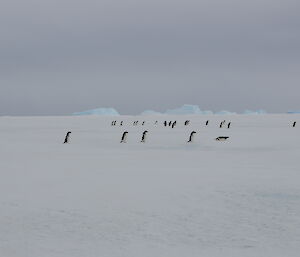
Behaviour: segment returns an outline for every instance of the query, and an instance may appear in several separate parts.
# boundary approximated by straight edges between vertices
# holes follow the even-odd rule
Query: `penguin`
[[[172,128],[174,128],[176,124],[176,121],[174,121],[172,125]]]
[[[145,143],[146,139],[146,134],[149,132],[147,130],[143,132],[141,142],[144,143]]]
[[[296,120],[293,124],[293,127],[297,126],[296,125]]]
[[[206,126],[208,126],[209,120],[206,121]]]
[[[189,138],[188,143],[193,142],[194,134],[197,132],[193,131],[192,131]]]
[[[184,124],[186,127],[188,125],[190,121],[188,120],[186,120]]]
[[[123,121],[121,121],[120,124],[121,127],[123,125]]]
[[[70,138],[71,131],[68,131],[65,137],[64,144],[69,143],[69,136]]]
[[[172,122],[173,121],[169,121],[169,126],[171,126]]]
[[[114,121],[114,126],[115,126],[117,121]]]
[[[231,124],[231,122],[229,122],[227,126],[228,130],[230,128]]]
[[[126,131],[125,131],[122,136],[120,143],[126,143],[127,137],[128,132]]]
[[[112,121],[111,126],[115,125],[114,124],[114,121]]]
[[[219,137],[218,137],[214,140],[219,141],[225,141],[230,137],[225,136],[221,136]]]
[[[159,121],[155,121],[155,126],[158,122]]]
[[[167,124],[167,121],[164,121],[164,125],[166,128]]]
[[[142,125],[146,124],[145,123],[145,121],[143,121]]]
[[[222,128],[223,124],[223,120],[220,124],[219,128]]]

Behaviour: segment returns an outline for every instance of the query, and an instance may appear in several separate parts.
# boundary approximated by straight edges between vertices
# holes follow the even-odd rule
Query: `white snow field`
[[[255,257],[278,256],[283,257],[300,256],[300,114],[254,115],[134,116],[103,117],[99,116],[55,117],[0,117],[0,257],[151,257],[248,256]],[[177,120],[177,126],[173,129],[162,125],[163,120]],[[219,128],[219,123],[224,119],[232,122],[231,128]],[[126,129],[129,133],[127,143],[120,143],[121,135]],[[70,144],[63,144],[65,133],[72,130]],[[142,133],[146,128],[149,132],[146,143],[140,143]],[[192,130],[197,132],[194,143],[186,143]],[[213,139],[219,136],[230,136],[226,142],[220,142]],[[187,126],[182,125],[187,118],[192,122]],[[131,125],[135,119],[140,121],[137,126]],[[117,120],[117,126],[111,126],[112,120]],[[293,121],[298,121],[296,127],[292,128]],[[204,125],[209,118],[209,126]],[[118,125],[122,119],[124,126]],[[147,124],[141,126],[143,119]]]

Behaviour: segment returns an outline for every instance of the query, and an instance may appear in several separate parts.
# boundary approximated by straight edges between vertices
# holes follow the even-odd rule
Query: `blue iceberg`
[[[87,115],[96,115],[113,116],[119,116],[120,114],[113,108],[96,108],[98,109],[94,109],[81,112],[76,112],[72,114],[76,116]]]
[[[238,114],[236,112],[232,112],[224,110],[218,112],[215,114],[220,115],[233,115]]]
[[[162,115],[162,113],[155,111],[151,110],[148,110],[144,111],[140,114],[143,115]]]
[[[268,113],[264,110],[250,111],[252,110],[245,110],[243,114],[250,115],[251,115],[255,114],[253,115],[258,114],[264,114]]]
[[[165,114],[172,115],[184,115],[201,114],[214,114],[210,111],[203,111],[196,105],[192,105],[184,104],[182,107],[174,109],[170,109],[165,112]]]
[[[286,113],[291,114],[300,114],[300,111],[289,111]]]

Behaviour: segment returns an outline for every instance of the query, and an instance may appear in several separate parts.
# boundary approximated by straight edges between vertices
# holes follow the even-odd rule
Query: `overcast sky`
[[[132,0],[1,0],[0,7],[0,115],[64,115],[79,111],[101,107],[113,107],[123,114],[137,114],[147,109],[159,111],[180,106],[184,104],[198,104],[201,109],[217,111],[222,109],[240,112],[246,109],[265,109],[269,112],[281,112],[300,109],[300,0]]]

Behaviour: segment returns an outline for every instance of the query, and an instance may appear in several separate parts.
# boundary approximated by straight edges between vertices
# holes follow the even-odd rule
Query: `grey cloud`
[[[49,1],[8,1],[3,3],[0,12],[0,115],[57,115],[104,106],[114,107],[122,113],[139,113],[145,109],[154,109],[160,111],[187,103],[198,104],[202,109],[242,111],[247,108],[252,109],[264,108],[271,112],[285,111],[291,109],[300,109],[297,97],[300,91],[298,73],[300,62],[300,28],[299,2],[290,0],[286,1],[272,0],[239,1],[235,0],[223,1],[219,0],[211,1],[172,1],[168,0],[142,1],[133,0],[103,1]]]

